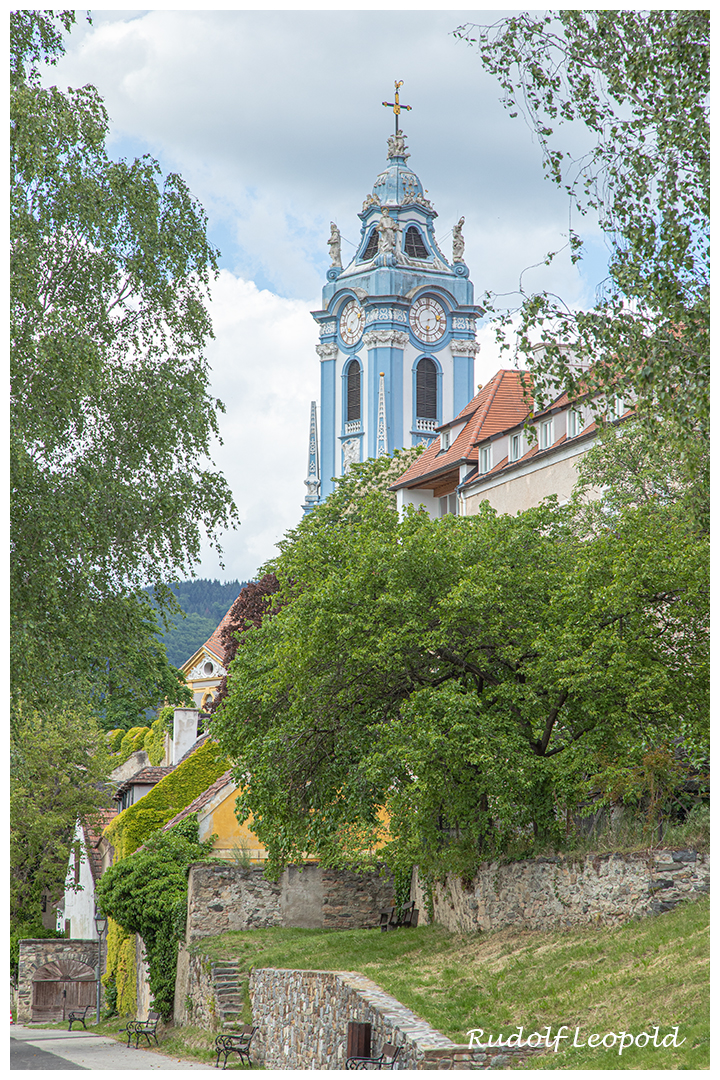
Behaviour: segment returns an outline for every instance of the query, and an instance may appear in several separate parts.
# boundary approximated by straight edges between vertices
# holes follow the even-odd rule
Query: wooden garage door
[[[95,1004],[97,991],[96,974],[89,966],[78,961],[63,960],[44,965],[35,972],[33,978],[32,1021],[59,1021],[67,1019],[68,1011]]]

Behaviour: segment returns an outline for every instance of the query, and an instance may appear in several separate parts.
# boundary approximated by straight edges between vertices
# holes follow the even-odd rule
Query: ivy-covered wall
[[[153,832],[160,828],[199,795],[229,768],[229,763],[216,744],[207,739],[204,744],[157,784],[137,802],[120,813],[105,829],[105,835],[115,850],[115,862],[131,854],[146,841]]]
[[[121,1017],[136,1017],[137,1004],[136,935],[128,933],[110,918],[108,928],[106,970],[101,980],[105,988],[105,994],[108,1005],[115,1007]]]
[[[200,747],[137,802],[120,813],[105,829],[105,835],[114,849],[114,864],[130,856],[147,841],[149,837],[204,791],[229,768],[229,764],[215,743],[207,739]],[[122,1017],[136,1017],[138,1012],[136,946],[136,935],[125,931],[119,924],[110,920],[106,971],[102,981],[105,985],[108,1004],[114,1004]],[[146,735],[152,729],[145,729]]]

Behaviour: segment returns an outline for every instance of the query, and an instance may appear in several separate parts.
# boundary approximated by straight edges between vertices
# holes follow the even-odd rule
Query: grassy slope
[[[526,1035],[551,1025],[553,1036],[561,1024],[568,1025],[571,1038],[579,1025],[581,1043],[592,1033],[652,1031],[658,1025],[661,1039],[678,1023],[680,1047],[626,1049],[620,1058],[616,1049],[569,1049],[549,1055],[541,1067],[568,1069],[705,1069],[709,1067],[709,901],[702,900],[677,907],[676,911],[611,929],[534,932],[502,931],[494,934],[460,935],[433,926],[382,934],[375,930],[357,931],[264,930],[222,935],[199,942],[195,948],[216,958],[232,958],[247,966],[361,971],[451,1039],[463,1043],[470,1028],[484,1028],[485,1037],[509,1036],[522,1024]]]

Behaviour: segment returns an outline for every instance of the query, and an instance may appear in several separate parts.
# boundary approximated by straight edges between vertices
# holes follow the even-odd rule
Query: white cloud
[[[220,418],[223,443],[212,456],[230,484],[242,523],[238,530],[223,537],[225,571],[221,570],[214,555],[207,554],[201,571],[204,575],[249,579],[274,552],[273,546],[285,531],[297,523],[305,493],[303,481],[306,474],[310,400],[317,397],[316,327],[304,302],[279,297],[223,270],[214,286],[211,310],[216,338],[207,351],[212,370],[212,391],[225,403],[226,411]]]
[[[213,392],[227,404],[217,458],[233,489],[243,525],[225,540],[226,572],[208,554],[199,573],[248,578],[273,552],[274,542],[298,520],[304,491],[310,399],[319,397],[319,364],[315,353],[316,331],[309,310],[317,307],[328,261],[327,242],[330,219],[339,223],[346,263],[359,237],[358,211],[384,163],[393,114],[380,103],[392,99],[394,79],[403,78],[402,99],[413,106],[402,118],[414,167],[438,213],[436,231],[448,254],[451,226],[465,215],[466,258],[479,300],[486,289],[498,294],[515,292],[521,272],[561,246],[568,227],[566,198],[543,178],[540,151],[523,122],[510,119],[501,105],[499,84],[483,72],[476,53],[451,35],[460,22],[493,22],[502,12],[279,10],[94,12],[92,27],[79,17],[65,56],[47,77],[61,86],[95,83],[105,100],[112,121],[109,148],[118,157],[150,152],[166,170],[179,170],[207,212],[210,237],[223,251],[223,269],[211,302],[216,338],[210,351]],[[549,267],[526,272],[524,286],[554,291],[576,306],[592,298],[594,260],[589,263],[588,279],[562,255]],[[483,327],[475,382],[486,382],[502,362],[491,331]]]

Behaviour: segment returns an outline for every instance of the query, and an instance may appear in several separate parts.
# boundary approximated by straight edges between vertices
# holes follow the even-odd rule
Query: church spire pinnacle
[[[384,372],[380,372],[379,377],[379,381],[377,423],[377,443],[376,456],[379,457],[384,454],[388,454],[388,448],[385,401],[385,393]]]
[[[320,475],[318,454],[316,402],[314,400],[311,404],[308,459],[308,474],[305,484],[307,488],[307,494],[303,509],[304,513],[308,513],[320,503]]]

